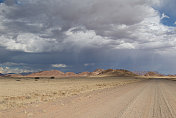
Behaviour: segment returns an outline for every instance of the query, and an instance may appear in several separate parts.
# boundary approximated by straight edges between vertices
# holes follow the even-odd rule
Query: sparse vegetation
[[[40,77],[36,77],[33,79],[37,79],[35,80],[40,79]]]
[[[62,78],[49,80],[52,78],[46,78],[40,79],[39,77],[35,77],[35,83],[33,79],[22,78],[24,79],[0,79],[0,88],[1,86],[0,93],[0,110],[7,109],[15,107],[22,106],[29,103],[44,102],[57,99],[61,97],[75,95],[82,93],[99,89],[102,89],[126,84],[136,82],[141,80],[143,79],[136,79],[128,77],[125,79],[121,77],[104,77],[100,78],[96,77],[93,78],[89,77],[85,77],[79,78],[81,77],[69,78]],[[21,81],[23,82],[17,82],[16,80]],[[40,81],[37,80],[41,79],[40,80]]]
[[[51,79],[55,79],[55,77],[51,77]]]

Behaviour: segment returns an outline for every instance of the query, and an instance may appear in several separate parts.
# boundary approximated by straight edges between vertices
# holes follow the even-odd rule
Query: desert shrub
[[[40,79],[40,77],[35,77],[35,79]]]
[[[20,80],[15,80],[18,81],[22,81]]]
[[[54,79],[56,77],[51,77],[51,79]]]

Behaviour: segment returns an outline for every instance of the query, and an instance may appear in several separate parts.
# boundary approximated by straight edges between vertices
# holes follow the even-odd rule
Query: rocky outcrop
[[[51,76],[56,77],[64,77],[65,73],[57,70],[53,70],[49,71],[43,71],[35,73],[30,74],[25,76],[26,77],[53,77]]]
[[[104,71],[106,70],[103,69],[96,69],[95,71],[91,72],[91,76],[95,76],[99,75]]]
[[[76,73],[72,72],[67,72],[63,75],[66,77],[74,77],[78,76]]]
[[[110,69],[106,70],[102,71],[103,72],[98,75],[109,76],[113,76],[122,77],[126,77],[137,76],[137,75],[130,71],[122,69]]]
[[[82,72],[77,75],[80,77],[82,77],[91,76],[91,72]]]
[[[147,72],[144,76],[165,76],[157,72],[155,72],[149,71],[151,72]]]

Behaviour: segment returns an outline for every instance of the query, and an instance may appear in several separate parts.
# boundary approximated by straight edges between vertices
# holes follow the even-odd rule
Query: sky
[[[157,71],[166,74],[176,74],[176,16],[175,12],[176,8],[176,0],[0,0],[0,73],[25,73],[56,69],[65,72],[75,72],[92,71],[98,68],[109,69],[107,68],[118,69],[127,69],[133,71]]]

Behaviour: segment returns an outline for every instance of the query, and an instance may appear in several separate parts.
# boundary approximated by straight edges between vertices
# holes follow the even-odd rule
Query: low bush
[[[51,79],[54,79],[56,77],[51,77]]]
[[[40,79],[40,77],[35,77],[35,79]]]

